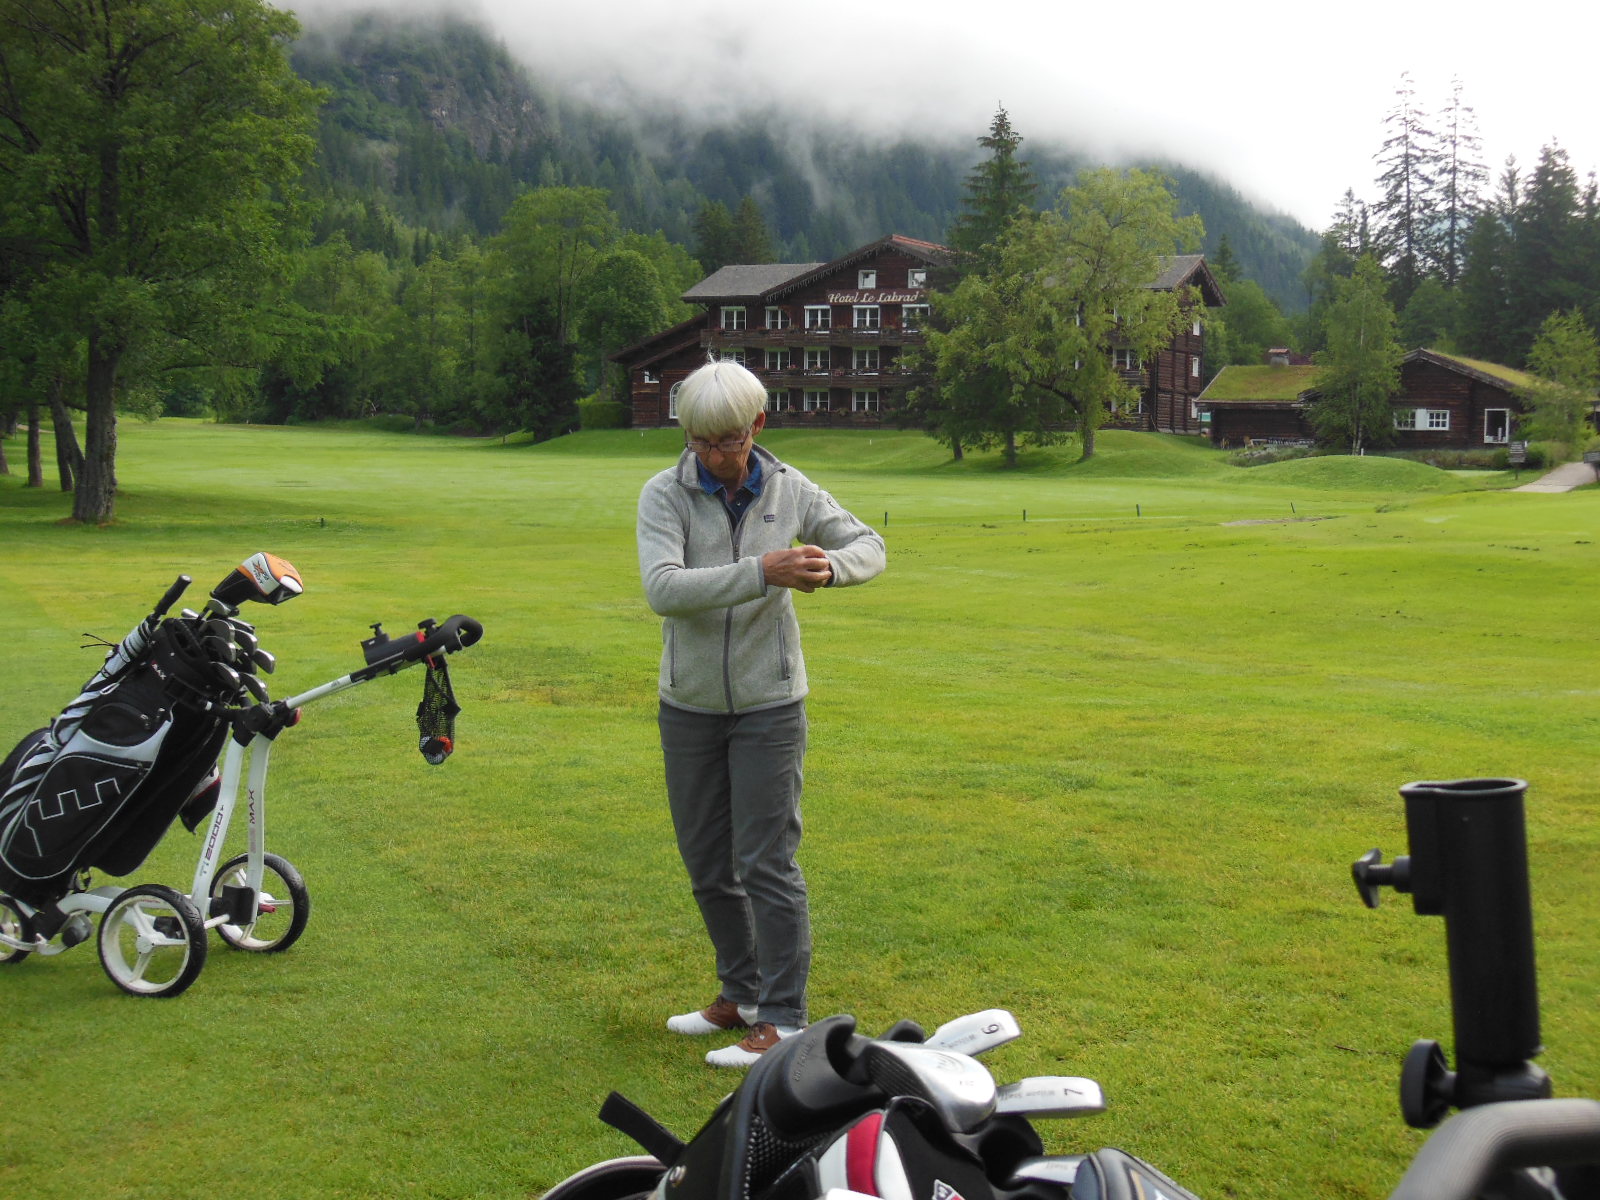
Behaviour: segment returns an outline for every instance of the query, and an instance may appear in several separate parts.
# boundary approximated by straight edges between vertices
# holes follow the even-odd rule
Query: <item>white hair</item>
[[[683,383],[678,396],[678,421],[689,436],[710,439],[748,429],[766,406],[766,392],[764,386],[747,368],[734,361],[712,361],[697,369]]]

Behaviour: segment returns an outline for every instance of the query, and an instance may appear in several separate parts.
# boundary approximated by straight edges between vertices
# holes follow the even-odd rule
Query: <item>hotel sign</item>
[[[913,303],[921,301],[926,297],[926,289],[912,289],[897,291],[867,291],[831,292],[827,294],[827,302],[831,304],[871,304],[894,303]]]

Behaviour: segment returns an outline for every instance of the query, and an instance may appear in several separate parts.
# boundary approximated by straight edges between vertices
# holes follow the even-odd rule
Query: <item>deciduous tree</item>
[[[103,524],[114,517],[117,404],[121,392],[143,385],[175,361],[197,365],[252,318],[267,281],[281,265],[286,231],[294,227],[296,183],[313,150],[314,92],[290,70],[284,47],[299,29],[291,15],[254,0],[125,0],[107,4],[81,0],[0,0],[0,251],[18,264],[22,295],[40,325],[77,332],[85,343],[86,456],[73,501],[76,519]]]
[[[1360,259],[1351,278],[1341,281],[1327,321],[1327,348],[1313,356],[1319,369],[1313,381],[1317,395],[1310,412],[1320,442],[1348,447],[1351,453],[1360,454],[1370,446],[1382,446],[1393,440],[1394,426],[1389,403],[1400,387],[1399,365],[1405,353],[1395,339],[1396,316],[1387,298],[1383,271],[1371,254]]]
[[[1581,444],[1600,381],[1600,349],[1594,330],[1580,311],[1551,313],[1543,323],[1529,355],[1529,367],[1536,381],[1521,394],[1532,405],[1526,431],[1534,438],[1565,442],[1569,447]]]
[[[1125,379],[1112,354],[1120,350],[1142,362],[1164,347],[1191,318],[1183,295],[1153,289],[1161,258],[1198,243],[1202,233],[1198,217],[1178,218],[1175,200],[1162,176],[1141,170],[1085,172],[1039,219],[1013,222],[1000,237],[995,269],[969,275],[942,302],[947,329],[930,331],[929,346],[938,383],[948,389],[953,425],[967,432],[968,441],[1003,446],[1008,463],[1015,464],[1019,443],[1049,444],[1063,439],[1063,425],[1077,432],[1085,460],[1094,454],[1095,432],[1115,406],[1137,401],[1139,390]],[[971,399],[961,392],[978,384]]]

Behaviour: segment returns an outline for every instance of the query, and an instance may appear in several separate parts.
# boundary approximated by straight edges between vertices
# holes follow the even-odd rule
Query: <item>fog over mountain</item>
[[[1460,76],[1483,129],[1483,160],[1496,172],[1509,153],[1530,167],[1541,146],[1559,138],[1581,174],[1600,162],[1600,132],[1589,117],[1587,39],[1551,36],[1573,20],[1549,0],[1529,0],[1493,26],[1410,0],[1359,0],[1315,11],[1226,0],[1205,7],[1160,0],[1137,6],[1045,6],[1026,0],[996,0],[977,6],[952,0],[879,0],[869,6],[832,0],[736,8],[703,0],[600,0],[586,5],[538,0],[462,0],[447,11],[480,19],[543,78],[590,102],[636,112],[673,109],[719,123],[770,110],[782,119],[853,130],[888,141],[906,135],[970,140],[982,133],[1000,103],[1034,146],[1055,143],[1106,161],[1162,159],[1212,174],[1266,209],[1283,211],[1313,230],[1325,225],[1346,188],[1370,196],[1384,118],[1402,73],[1410,70],[1424,111],[1442,109],[1452,76]],[[303,0],[285,4],[310,22],[335,14],[376,10],[396,15],[441,12],[440,0]]]

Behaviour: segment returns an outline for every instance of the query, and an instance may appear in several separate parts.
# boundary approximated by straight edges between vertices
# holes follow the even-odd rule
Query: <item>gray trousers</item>
[[[807,1023],[806,989],[811,955],[811,936],[806,883],[795,857],[802,833],[800,803],[808,724],[803,700],[793,704],[741,714],[703,714],[660,704],[659,723],[669,803],[679,849],[714,950],[722,996],[737,1003],[758,1005],[758,1020],[785,1026]]]

